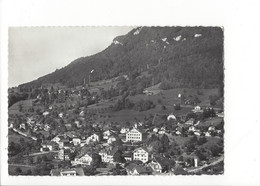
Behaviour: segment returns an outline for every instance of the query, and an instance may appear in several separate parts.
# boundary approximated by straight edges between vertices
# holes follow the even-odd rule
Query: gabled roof
[[[147,148],[148,147],[138,147],[140,148],[136,148],[133,152],[133,153],[137,151],[138,150],[142,149],[148,153],[149,152]]]
[[[136,170],[139,174],[152,173],[153,170],[152,169],[150,166],[137,165],[137,166],[133,168],[136,169]]]

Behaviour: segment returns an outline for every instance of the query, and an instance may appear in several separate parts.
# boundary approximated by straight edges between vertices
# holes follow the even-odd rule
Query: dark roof
[[[153,171],[151,167],[149,166],[138,165],[133,169],[136,169],[139,174],[141,174],[152,173]]]

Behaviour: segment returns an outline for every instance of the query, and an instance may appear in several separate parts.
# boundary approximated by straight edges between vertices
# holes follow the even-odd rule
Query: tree
[[[165,134],[163,134],[162,138],[161,136],[161,141],[163,148],[163,152],[167,152],[169,148],[169,139],[167,135]]]
[[[101,160],[101,156],[99,154],[93,153],[92,156],[92,166],[95,167],[99,167],[102,161]]]
[[[20,167],[16,167],[15,169],[15,173],[19,175],[23,172],[22,171]]]
[[[119,150],[114,154],[113,158],[114,162],[123,163],[127,162],[126,161],[122,155],[123,154],[121,150]]]

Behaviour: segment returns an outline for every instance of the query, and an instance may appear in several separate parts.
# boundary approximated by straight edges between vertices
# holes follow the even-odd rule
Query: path
[[[191,172],[196,172],[202,170],[203,168],[207,168],[208,167],[213,166],[223,161],[224,160],[224,156],[222,156],[215,161],[209,164],[204,165],[200,167],[198,167],[194,169],[195,168],[188,170],[187,168],[186,171],[190,173]]]

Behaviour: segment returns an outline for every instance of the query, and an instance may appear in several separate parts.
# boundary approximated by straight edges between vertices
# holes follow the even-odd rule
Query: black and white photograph
[[[50,27],[25,28],[19,27],[9,28],[9,68],[8,111],[8,175],[66,176],[139,175],[216,175],[224,173],[224,92],[223,27],[142,27]]]
[[[36,0],[1,0],[0,5],[0,120],[0,185],[259,185],[260,150],[259,89],[260,70],[259,59],[260,26],[257,21],[259,5],[258,0],[195,0],[130,0],[121,1],[117,0]]]

